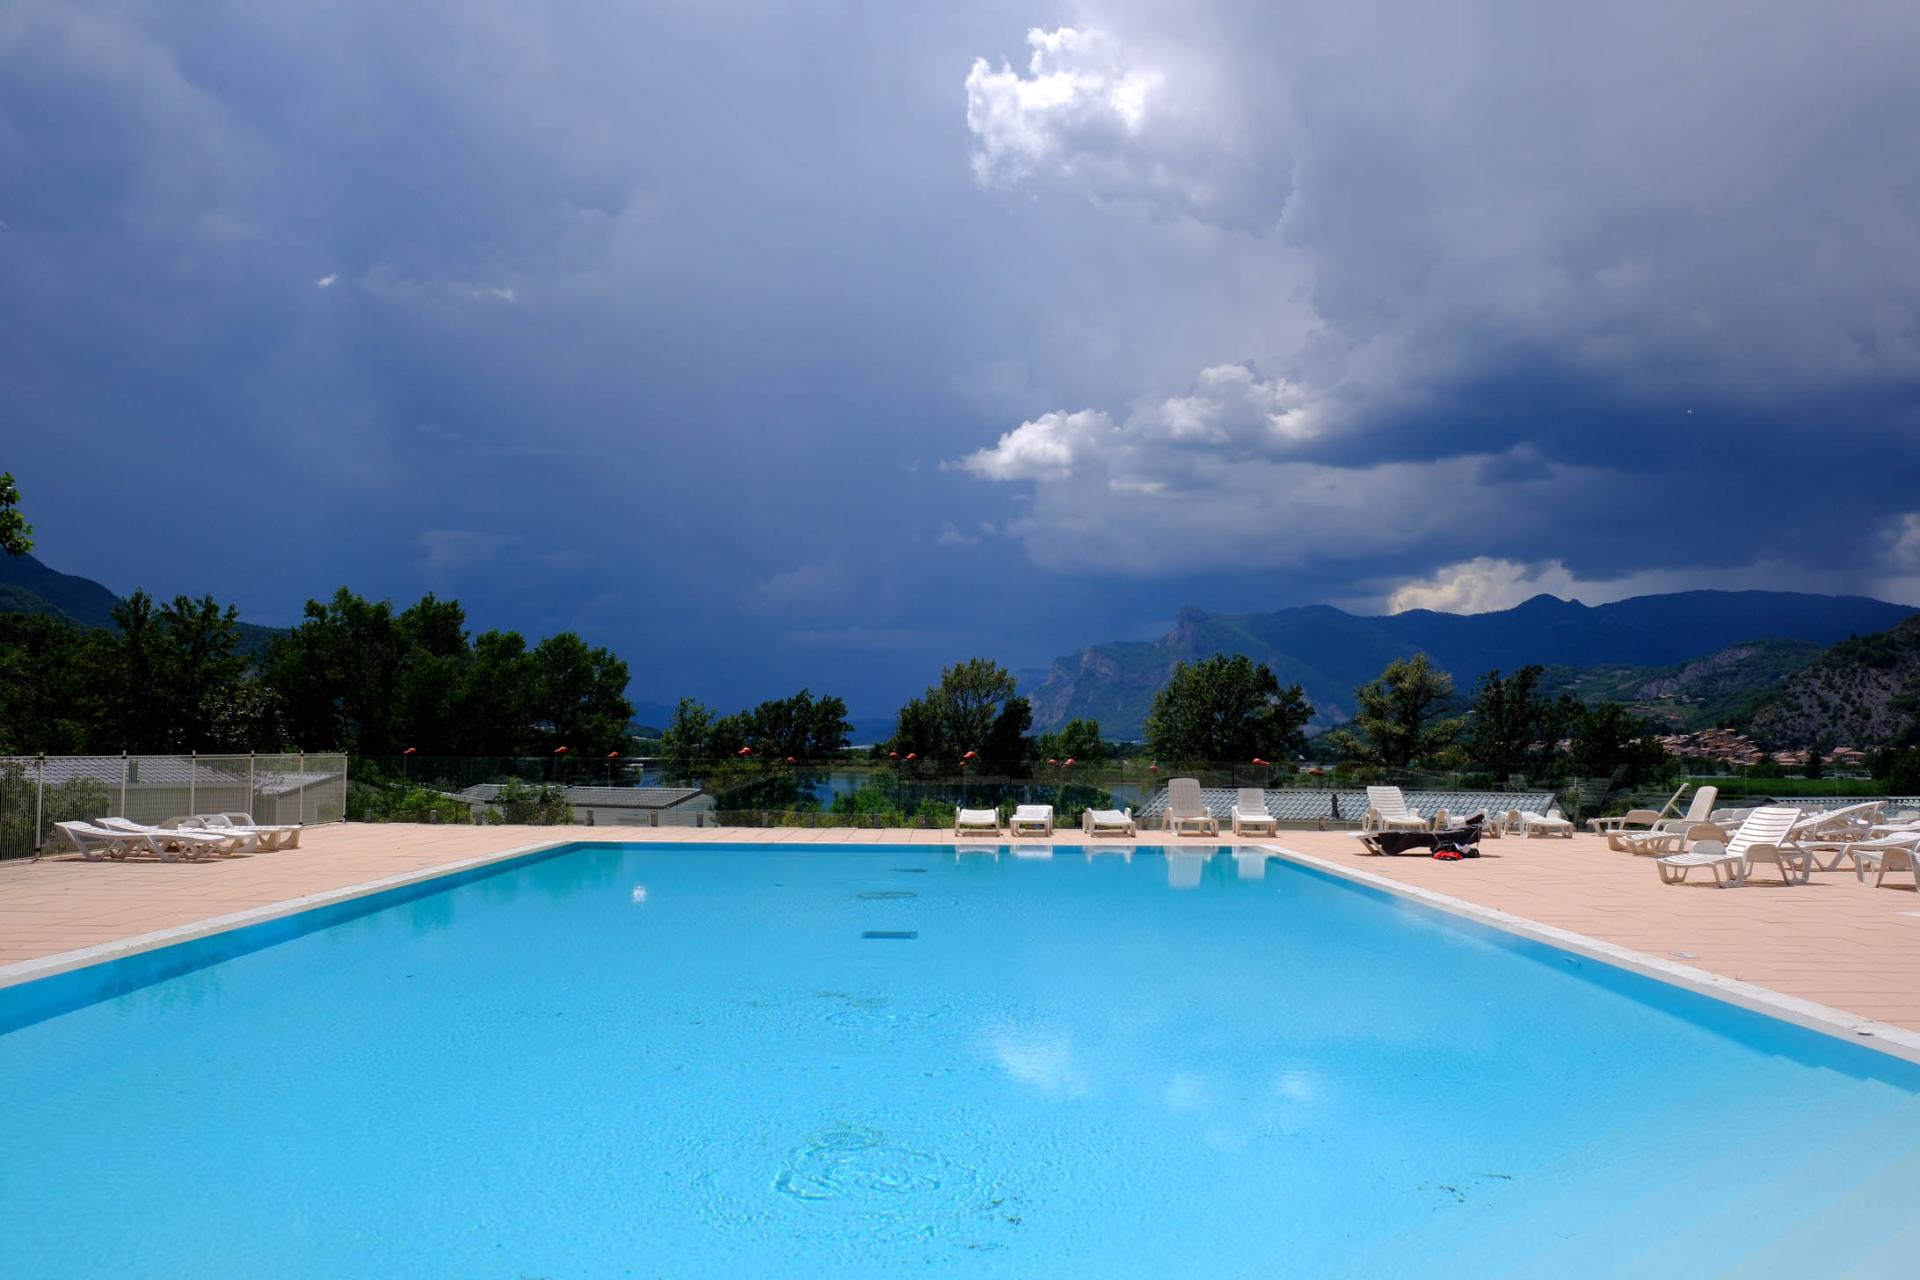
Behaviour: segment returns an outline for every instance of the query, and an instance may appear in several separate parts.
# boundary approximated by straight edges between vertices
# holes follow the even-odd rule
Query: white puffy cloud
[[[1243,160],[1231,140],[1241,132],[1233,101],[1216,97],[1204,61],[1180,65],[1180,50],[1166,49],[1164,59],[1127,46],[1104,29],[1065,27],[1027,31],[1031,51],[1025,76],[1003,60],[997,68],[984,58],[975,58],[966,78],[967,124],[975,140],[970,161],[981,184],[1003,187],[1041,176],[1060,176],[1100,199],[1145,205],[1158,211],[1235,224],[1257,215],[1247,207]]]
[[[1071,476],[1077,465],[1097,455],[1112,439],[1116,428],[1106,413],[1094,410],[1048,412],[1005,433],[994,446],[973,453],[958,465],[985,479],[1004,481],[1065,479]]]
[[[1158,493],[1207,460],[1279,457],[1315,434],[1318,418],[1312,393],[1284,379],[1264,379],[1248,366],[1228,364],[1205,368],[1190,391],[1140,407],[1118,426],[1103,410],[1055,411],[1022,423],[993,445],[967,456],[956,465],[985,479],[1001,481],[1065,481],[1087,467],[1101,473],[1109,489]]]

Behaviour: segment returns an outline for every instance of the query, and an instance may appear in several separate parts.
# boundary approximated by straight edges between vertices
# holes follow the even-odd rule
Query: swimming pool
[[[1908,1274],[1920,1239],[1920,1067],[1285,862],[1157,851],[648,844],[572,846],[423,887],[0,992],[0,1275],[497,1276],[1134,1276]]]

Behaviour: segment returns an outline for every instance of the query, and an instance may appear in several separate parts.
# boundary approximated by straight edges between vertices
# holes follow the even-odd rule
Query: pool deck
[[[1402,889],[1438,895],[1637,953],[1660,965],[1682,966],[1920,1033],[1920,900],[1908,875],[1889,876],[1887,888],[1857,883],[1852,871],[1816,872],[1810,885],[1787,887],[1766,867],[1744,889],[1717,890],[1709,879],[1679,887],[1660,884],[1651,859],[1610,851],[1600,838],[1487,840],[1480,859],[1445,864],[1421,857],[1370,858],[1343,832],[1282,831],[1278,837],[1238,842],[1288,851],[1341,872],[1376,877]],[[0,864],[0,986],[120,952],[231,927],[234,916],[261,918],[561,841],[952,844],[948,832],[927,830],[449,826],[336,824],[306,831],[300,849],[196,862],[87,862],[74,855]],[[1209,847],[1237,842],[1143,833],[1137,843]],[[1082,844],[1079,832],[1062,832],[1052,843]]]

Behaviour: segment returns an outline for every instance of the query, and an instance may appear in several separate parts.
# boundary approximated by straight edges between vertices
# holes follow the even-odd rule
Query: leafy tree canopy
[[[1538,665],[1528,665],[1505,677],[1498,668],[1482,676],[1475,686],[1466,737],[1467,756],[1472,766],[1505,777],[1542,764],[1552,753],[1578,707],[1566,696],[1556,702],[1541,695],[1538,688],[1545,669]]]
[[[1379,676],[1354,690],[1358,709],[1350,725],[1329,735],[1331,742],[1343,755],[1392,768],[1406,768],[1437,756],[1457,739],[1465,727],[1465,717],[1445,715],[1455,691],[1451,675],[1435,667],[1423,652],[1409,659],[1394,659]]]
[[[19,496],[16,483],[11,473],[0,473],[0,550],[9,555],[18,556],[27,554],[33,548],[32,529],[18,510]]]
[[[1222,654],[1191,663],[1177,663],[1167,683],[1156,693],[1144,726],[1148,744],[1153,753],[1170,761],[1243,763],[1257,757],[1271,760],[1288,759],[1305,749],[1304,727],[1313,714],[1298,683],[1283,690],[1271,669],[1242,655]]]
[[[980,768],[992,771],[1010,771],[1024,762],[1032,716],[1029,701],[1017,695],[1016,681],[1004,667],[987,659],[972,658],[943,669],[940,682],[900,709],[894,737],[886,744],[888,750],[944,766],[955,766],[972,750]]]

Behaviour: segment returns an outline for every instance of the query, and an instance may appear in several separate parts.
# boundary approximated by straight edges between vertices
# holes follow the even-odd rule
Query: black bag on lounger
[[[1367,841],[1382,854],[1397,855],[1418,852],[1426,855],[1444,846],[1465,856],[1478,857],[1477,847],[1485,817],[1484,813],[1476,813],[1457,826],[1433,832],[1378,832]]]

